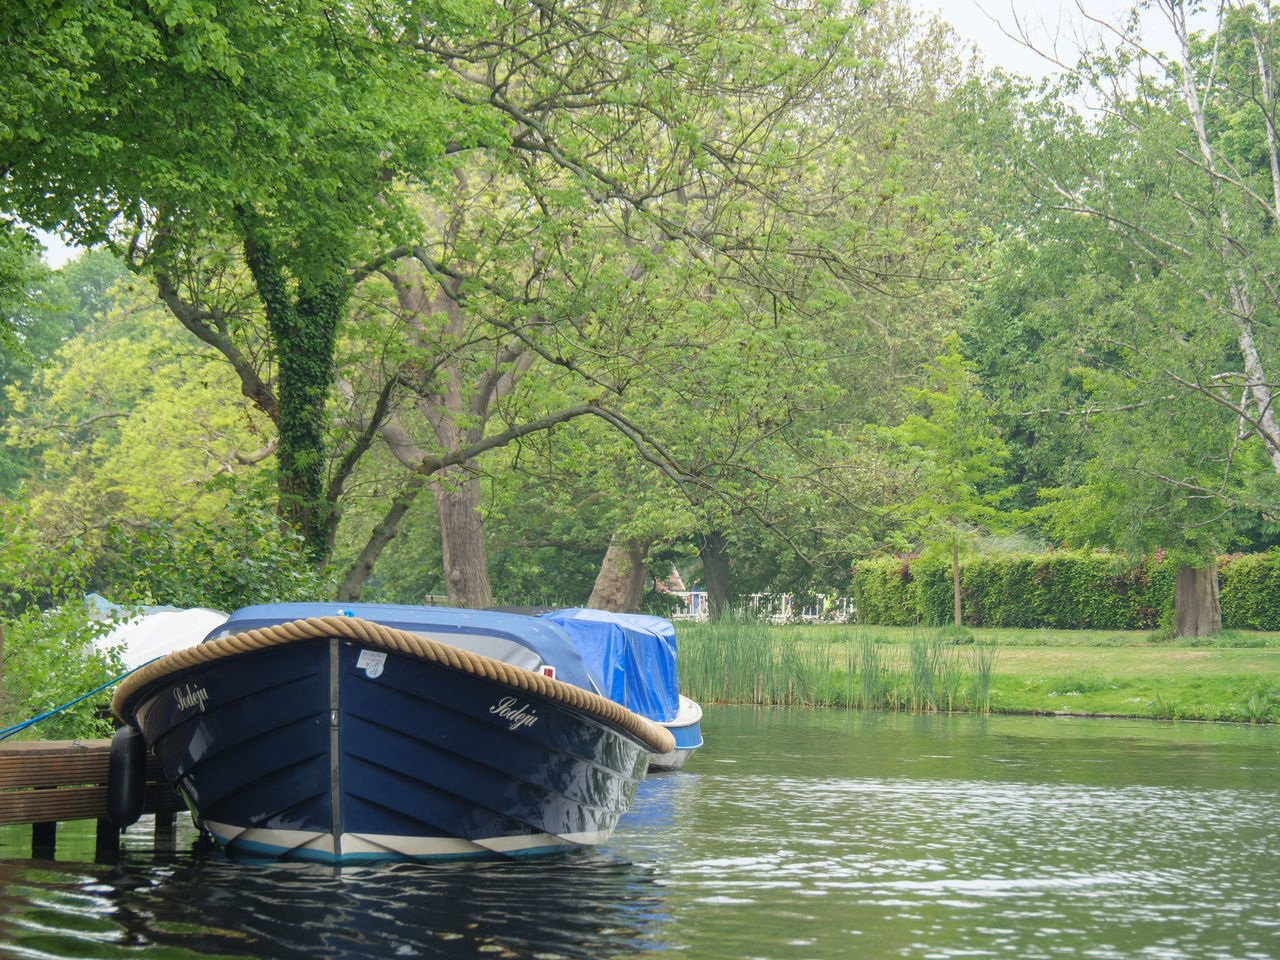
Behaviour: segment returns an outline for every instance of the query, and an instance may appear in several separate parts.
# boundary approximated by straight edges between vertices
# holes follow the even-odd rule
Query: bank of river
[[[894,710],[1097,715],[1267,723],[1280,722],[1280,634],[1228,632],[1210,638],[1167,640],[1144,631],[984,630],[966,631],[836,624],[776,626],[751,622],[681,625],[681,680],[690,695],[704,702],[839,706]]]
[[[62,838],[58,862],[29,861],[23,830],[0,830],[0,952],[14,957],[289,958],[441,957],[622,958],[670,948],[698,960],[972,957],[1047,958],[1278,958],[1280,942],[1280,730],[1267,726],[711,707],[705,721],[707,744],[684,772],[648,779],[611,842],[592,853],[544,862],[382,867],[348,871],[234,862],[186,851],[156,860],[140,830],[120,865],[93,865],[91,830]]]

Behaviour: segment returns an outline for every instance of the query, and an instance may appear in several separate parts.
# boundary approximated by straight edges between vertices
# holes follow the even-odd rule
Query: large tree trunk
[[[1216,562],[1202,568],[1182,567],[1177,572],[1175,586],[1176,636],[1197,637],[1219,632],[1222,628]]]
[[[397,262],[396,272],[389,275],[408,326],[409,339],[420,354],[415,368],[431,371],[419,389],[418,408],[432,426],[440,452],[460,451],[483,442],[486,426],[498,400],[510,392],[532,363],[535,355],[519,337],[494,349],[491,334],[477,335],[472,318],[457,297],[457,285],[441,285],[410,257],[406,256]],[[480,510],[480,486],[463,471],[450,467],[446,472],[453,482],[431,481],[440,524],[445,579],[451,604],[478,609],[493,604]],[[408,451],[404,443],[396,442],[401,460]],[[475,343],[484,344],[482,351],[472,348]]]
[[[709,615],[711,622],[719,622],[731,607],[733,596],[729,558],[726,538],[721,531],[713,531],[705,534],[700,533],[697,539],[699,552],[703,567],[703,578],[707,593]]]
[[[480,489],[478,480],[450,467],[440,479],[433,477],[431,484],[438,513],[442,540],[444,573],[450,602],[454,606],[480,609],[493,605],[480,507]]]
[[[644,563],[651,541],[640,539],[624,540],[615,535],[607,550],[587,604],[588,608],[621,612],[639,612],[642,604],[647,571]]]

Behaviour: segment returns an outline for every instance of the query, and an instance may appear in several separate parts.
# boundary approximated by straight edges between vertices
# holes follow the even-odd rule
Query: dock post
[[[120,830],[110,818],[98,818],[96,822],[95,862],[114,862],[119,859],[120,847]]]
[[[32,859],[55,859],[57,821],[45,821],[32,823]]]
[[[175,851],[176,845],[175,813],[171,811],[166,812],[156,812],[155,817],[154,844],[153,848],[155,853],[171,853]]]
[[[57,827],[59,821],[97,821],[96,850],[99,859],[114,860],[122,846],[118,830],[110,817],[110,741],[104,739],[56,741],[0,742],[0,825],[30,824],[32,859],[55,859]],[[174,813],[185,808],[181,797],[173,791],[154,756],[147,761],[141,814],[157,814],[156,835],[160,850],[174,848]]]

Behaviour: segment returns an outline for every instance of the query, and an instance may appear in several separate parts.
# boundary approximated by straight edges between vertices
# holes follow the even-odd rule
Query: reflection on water
[[[17,956],[172,957],[241,956],[282,958],[447,957],[530,957],[607,958],[631,956],[643,947],[649,930],[662,923],[662,900],[649,868],[592,853],[552,862],[414,865],[338,870],[307,865],[251,864],[183,855],[164,864],[131,857],[118,868],[90,865],[11,863],[1,866],[0,941]]]
[[[706,711],[707,745],[682,772],[649,779],[610,844],[590,853],[545,861],[335,869],[237,862],[191,851],[156,859],[136,827],[119,865],[92,864],[92,832],[81,846],[61,836],[57,863],[26,860],[25,831],[0,829],[0,954],[22,957],[230,957],[295,958],[440,957],[620,958],[673,948],[690,958],[796,960],[954,957],[1071,958],[1280,958],[1280,730],[1239,726],[1013,718],[927,717],[719,708]]]

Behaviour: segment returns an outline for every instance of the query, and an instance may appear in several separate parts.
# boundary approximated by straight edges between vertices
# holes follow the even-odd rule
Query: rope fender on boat
[[[124,678],[114,693],[111,707],[116,716],[128,724],[128,708],[143,689],[171,674],[218,660],[258,650],[311,639],[340,637],[436,663],[459,671],[476,675],[592,713],[638,738],[652,753],[667,753],[676,747],[671,731],[602,696],[558,680],[444,643],[355,617],[326,616],[308,618],[239,633],[181,650],[146,664]]]

